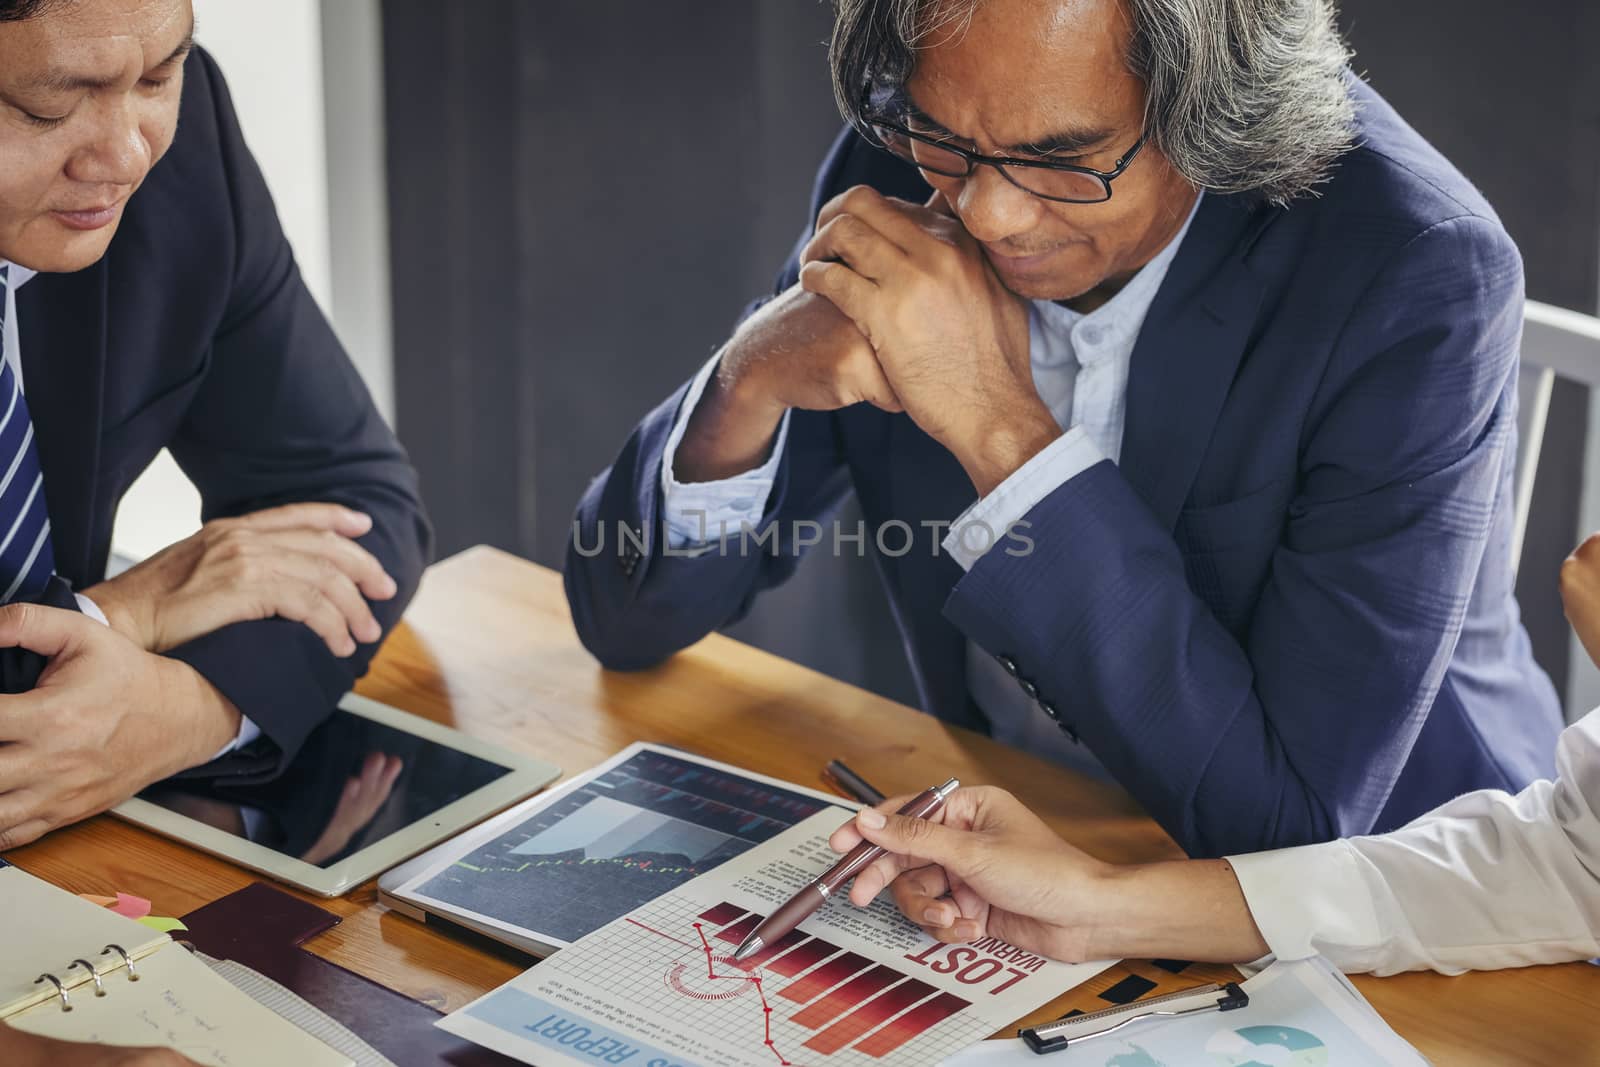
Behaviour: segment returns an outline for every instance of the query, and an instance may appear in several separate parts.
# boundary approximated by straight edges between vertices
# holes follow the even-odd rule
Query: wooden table
[[[482,547],[449,559],[430,570],[415,602],[358,690],[365,695],[580,772],[637,739],[667,743],[813,787],[824,762],[838,756],[889,792],[915,792],[936,777],[1005,784],[1080,847],[1110,860],[1135,861],[1177,856],[1176,845],[1120,790],[1080,778],[983,738],[721,636],[712,636],[657,669],[637,674],[606,673],[579,647],[557,573]],[[1399,1032],[1440,1065],[1600,1063],[1600,968],[1576,964],[1449,978],[1429,974],[1356,980],[1365,995]],[[7,855],[16,865],[76,892],[129,891],[152,899],[157,914],[181,915],[256,880],[254,874],[103,815]],[[336,901],[317,901],[344,921],[306,946],[327,958],[442,1010],[451,1010],[519,973],[523,963],[458,942],[378,906],[371,882]],[[1146,962],[1117,968],[1032,1017],[1040,1022],[1072,1007],[1105,1007],[1097,993],[1134,972],[1158,984],[1152,995],[1232,973],[1227,969],[1194,965],[1176,974]]]

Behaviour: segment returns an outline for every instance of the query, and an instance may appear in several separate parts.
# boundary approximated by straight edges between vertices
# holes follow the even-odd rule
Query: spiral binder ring
[[[136,971],[133,961],[121,946],[114,944],[109,944],[100,951],[102,956],[114,951],[122,958],[129,975],[129,981],[139,981],[139,976]]]
[[[63,1012],[68,1012],[72,1010],[70,1000],[67,993],[60,980],[54,974],[46,973],[36,978],[34,984],[38,984],[48,980],[55,988],[61,1002]]]
[[[69,972],[73,967],[81,966],[88,972],[95,986],[95,997],[103,997],[107,995],[103,987],[100,975],[89,961],[80,958],[72,961],[68,968]]]

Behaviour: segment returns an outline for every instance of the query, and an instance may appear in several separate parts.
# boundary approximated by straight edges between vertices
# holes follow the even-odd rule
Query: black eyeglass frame
[[[875,147],[924,170],[946,177],[969,178],[979,165],[991,165],[1009,182],[1025,192],[1045,200],[1062,203],[1091,204],[1108,202],[1113,196],[1112,182],[1123,174],[1134,161],[1149,139],[1149,131],[1145,130],[1131,148],[1117,160],[1112,170],[1102,171],[1073,164],[985,155],[916,132],[880,114],[862,116],[862,122],[870,136],[869,140]],[[1094,200],[1056,197],[1040,193],[1021,184],[1007,169],[1014,167],[1077,173],[1098,179],[1106,191],[1104,197]],[[960,173],[952,173],[909,160],[890,149],[875,131],[875,126],[891,130],[912,140],[961,157],[966,163],[966,169]]]

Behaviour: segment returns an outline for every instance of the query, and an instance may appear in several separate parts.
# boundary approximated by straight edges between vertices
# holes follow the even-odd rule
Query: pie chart
[[[1206,1050],[1218,1067],[1327,1067],[1329,1060],[1328,1049],[1322,1041],[1312,1034],[1292,1027],[1278,1026],[1253,1026],[1235,1030],[1217,1031],[1206,1044]]]

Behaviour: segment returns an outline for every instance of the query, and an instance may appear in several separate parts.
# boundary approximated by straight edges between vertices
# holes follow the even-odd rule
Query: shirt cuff
[[[690,385],[664,449],[661,475],[662,513],[668,546],[676,550],[698,545],[706,548],[730,533],[739,533],[742,524],[756,524],[764,512],[786,441],[791,413],[784,412],[768,460],[758,468],[718,481],[682,484],[675,476],[675,456],[692,415],[721,359],[720,351],[703,366]]]
[[[241,715],[240,725],[235,737],[210,759],[215,760],[249,744],[261,737],[261,731],[257,725],[247,717]],[[84,615],[97,621],[103,625],[109,625],[107,618],[96,603],[81,593],[74,593],[78,606]]]
[[[261,736],[261,730],[252,720],[245,716],[241,715],[240,726],[235,738],[222,747],[211,759],[213,761],[250,744]]]
[[[1257,927],[1274,957],[1285,960],[1301,960],[1320,954],[1331,956],[1342,971],[1361,971],[1360,957],[1381,948],[1388,938],[1380,921],[1357,853],[1345,840],[1228,857]]]
[[[103,625],[109,625],[107,618],[95,602],[81,593],[74,593],[80,612]]]
[[[1002,483],[962,513],[953,523],[942,543],[943,548],[966,572],[1038,504],[1058,488],[1106,458],[1082,427],[1074,427],[1031,458]]]

